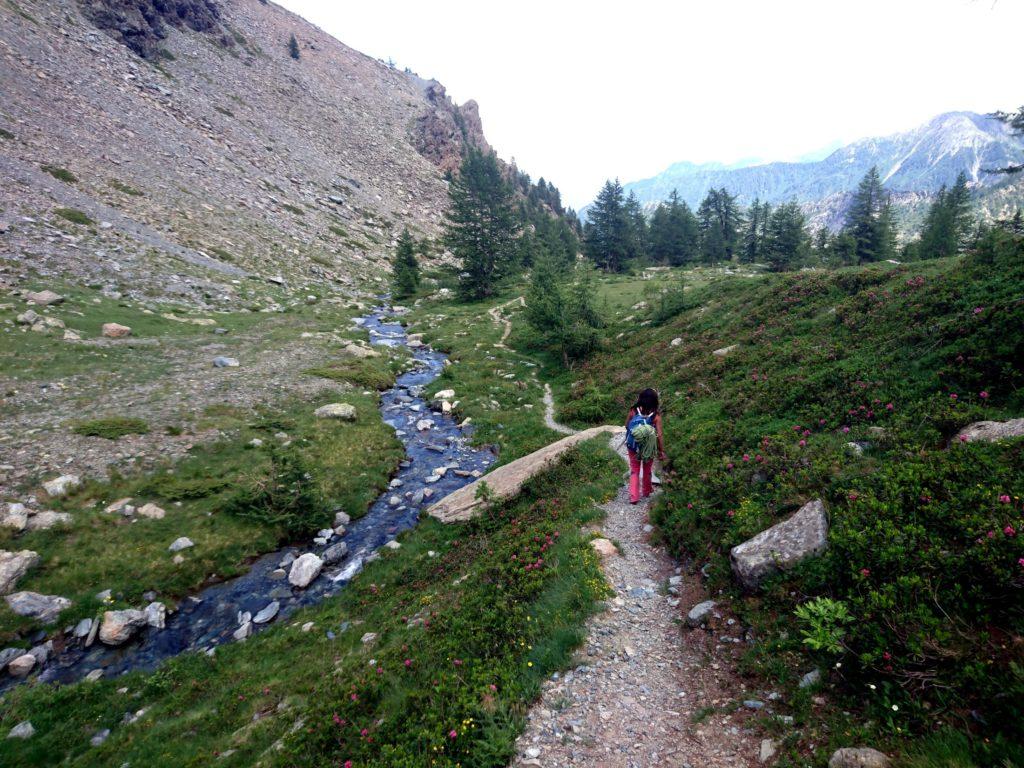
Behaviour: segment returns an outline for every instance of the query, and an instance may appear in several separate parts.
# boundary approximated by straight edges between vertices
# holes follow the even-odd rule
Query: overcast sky
[[[478,100],[486,137],[505,160],[514,157],[521,170],[554,181],[568,203],[577,207],[590,200],[607,177],[628,181],[651,176],[678,160],[732,162],[742,158],[793,159],[831,144],[909,129],[944,111],[1012,109],[1024,102],[1020,36],[1024,28],[1024,0],[712,0],[665,2],[581,2],[521,0],[515,3],[444,1],[347,2],[334,0],[277,0],[352,47],[442,82],[456,101]]]

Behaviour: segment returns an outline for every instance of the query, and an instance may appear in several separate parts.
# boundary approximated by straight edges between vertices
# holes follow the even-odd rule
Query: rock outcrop
[[[461,106],[456,105],[447,94],[443,85],[433,80],[425,83],[423,91],[429,107],[417,120],[414,135],[415,144],[420,153],[445,173],[456,173],[460,166],[465,146],[472,146],[486,152],[490,151],[490,146],[484,137],[478,104],[472,99]]]
[[[748,589],[756,589],[765,578],[781,570],[785,570],[806,558],[823,552],[827,547],[828,522],[824,503],[819,499],[807,503],[788,519],[764,531],[731,549],[730,558],[733,572],[742,585]]]
[[[983,421],[972,423],[959,432],[957,436],[958,441],[965,442],[981,441],[986,442],[994,442],[998,440],[1024,436],[1024,417],[1003,422],[989,421]]]
[[[233,46],[235,42],[221,24],[219,7],[211,0],[78,0],[84,16],[99,29],[125,45],[141,57],[158,62],[164,55],[163,43],[168,35],[167,27],[187,28],[197,32],[209,33],[216,42],[226,48]]]

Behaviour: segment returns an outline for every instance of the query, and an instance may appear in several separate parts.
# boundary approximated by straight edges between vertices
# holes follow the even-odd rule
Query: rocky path
[[[602,506],[607,516],[599,532],[618,545],[618,552],[604,557],[604,570],[615,592],[605,611],[589,620],[587,640],[571,670],[548,680],[519,740],[513,766],[616,768],[735,766],[756,766],[762,748],[766,757],[772,747],[744,723],[758,711],[742,706],[730,713],[740,701],[757,697],[743,692],[732,669],[744,641],[740,624],[712,609],[699,628],[683,628],[688,610],[706,598],[697,579],[683,574],[665,553],[648,542],[647,504],[630,505],[625,487],[615,499]]]
[[[544,388],[543,403],[545,408],[544,413],[544,420],[545,424],[548,428],[563,434],[573,434],[577,431],[572,428],[557,422],[554,417],[554,411],[555,407],[551,388],[549,384],[545,383]]]
[[[525,297],[520,296],[503,304],[491,308],[488,313],[494,323],[499,325],[503,325],[504,329],[501,338],[496,346],[504,347],[512,329],[512,322],[502,316],[502,310],[506,307],[517,304],[521,306],[525,307]]]

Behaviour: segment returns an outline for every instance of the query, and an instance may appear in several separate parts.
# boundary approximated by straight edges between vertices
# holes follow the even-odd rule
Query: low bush
[[[129,434],[148,434],[150,430],[149,426],[145,420],[139,418],[125,417],[108,417],[77,423],[72,430],[79,435],[97,437],[114,440]]]
[[[41,166],[42,170],[57,179],[69,183],[76,183],[79,179],[71,172],[64,168],[52,165],[46,164]]]
[[[94,222],[88,215],[78,209],[68,208],[56,208],[53,213],[62,218],[75,224],[88,226],[93,224]]]

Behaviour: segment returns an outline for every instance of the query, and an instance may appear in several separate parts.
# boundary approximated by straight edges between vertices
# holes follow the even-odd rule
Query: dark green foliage
[[[699,254],[699,235],[697,219],[685,201],[680,200],[677,192],[673,191],[666,202],[658,205],[651,218],[649,233],[650,257],[656,263],[678,266],[697,261]]]
[[[943,185],[929,209],[917,245],[919,258],[942,258],[960,253],[965,248],[972,223],[969,194],[966,173],[960,172],[952,189],[948,189]]]
[[[541,253],[535,260],[526,300],[526,319],[533,333],[529,339],[533,346],[551,351],[559,355],[567,368],[572,361],[583,359],[598,348],[600,339],[597,330],[605,324],[594,304],[593,280],[586,264],[574,268],[561,266],[547,253]]]
[[[9,131],[5,129],[0,128],[0,138],[7,140],[13,140],[16,138],[14,134]]]
[[[419,268],[416,256],[417,247],[414,239],[407,228],[403,228],[397,247],[392,269],[392,283],[394,296],[398,299],[404,299],[414,294],[419,286],[420,279]]]
[[[891,259],[895,256],[895,222],[889,195],[882,185],[877,168],[873,166],[861,181],[854,195],[846,216],[843,232],[852,238],[853,250],[851,263],[861,264]]]
[[[129,434],[147,434],[150,430],[148,425],[143,419],[126,417],[110,417],[87,421],[77,424],[73,428],[74,432],[81,435],[99,437],[114,440]]]
[[[493,153],[486,154],[475,148],[469,148],[463,160],[458,177],[452,181],[449,190],[451,205],[446,217],[444,241],[460,262],[461,268],[459,291],[464,300],[479,300],[494,294],[499,280],[512,270],[514,259],[514,243],[518,228],[510,189],[503,176]]]
[[[998,112],[991,115],[1005,123],[1009,126],[1012,133],[1019,136],[1024,135],[1024,105],[1015,112],[1008,113],[1004,112]],[[995,173],[1012,174],[1024,171],[1024,163],[1018,163],[997,169],[985,169],[991,173]]]
[[[625,204],[622,187],[617,179],[606,182],[590,210],[584,230],[584,252],[599,268],[611,272],[621,272],[628,261],[638,256],[635,222]]]
[[[296,60],[300,60],[300,47],[294,34],[291,34],[287,46],[290,57]]]
[[[765,228],[765,234],[760,254],[768,264],[771,271],[783,271],[800,266],[808,257],[810,250],[810,241],[806,226],[806,220],[798,204],[794,201],[782,205],[769,212]],[[765,209],[760,209],[757,213],[762,214]]]
[[[41,166],[42,170],[57,179],[69,183],[75,183],[79,180],[73,173],[66,169],[61,167],[46,164]]]
[[[88,226],[94,223],[92,219],[86,214],[78,209],[68,208],[56,208],[53,212],[57,215],[75,224],[84,225]]]
[[[725,188],[717,190],[710,190],[698,208],[697,217],[700,236],[700,246],[701,260],[706,263],[714,264],[726,261],[731,261],[739,249],[740,241],[739,234],[743,219],[742,213],[736,202],[736,197],[730,194]]]
[[[756,198],[751,205],[747,215],[747,224],[744,232],[742,248],[740,255],[740,261],[746,263],[755,263],[764,258],[765,245],[768,234],[768,225],[772,211],[771,206],[768,202],[762,203]]]
[[[296,442],[284,447],[271,441],[265,449],[269,460],[269,471],[260,470],[242,478],[237,487],[221,504],[219,511],[279,529],[291,538],[306,535],[329,525],[331,518],[330,509],[318,486],[312,482],[312,467]]]

